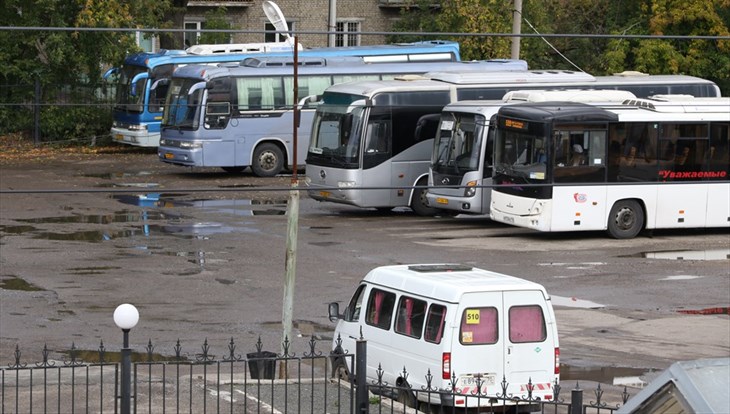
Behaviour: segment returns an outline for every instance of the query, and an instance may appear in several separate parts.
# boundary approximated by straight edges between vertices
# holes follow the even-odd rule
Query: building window
[[[185,48],[187,48],[198,44],[201,33],[202,26],[202,22],[198,21],[197,22],[189,21],[184,24],[185,31],[184,36],[185,44]]]
[[[336,27],[335,46],[356,46],[360,45],[360,22],[350,21],[346,21],[342,22],[337,22]]]
[[[276,31],[277,29],[270,23],[265,23],[265,29],[267,33],[265,33],[265,37],[264,41],[267,43],[276,42],[282,42],[286,41],[286,37],[281,33],[268,33],[270,31]],[[295,29],[294,22],[287,21],[287,26],[292,33]]]

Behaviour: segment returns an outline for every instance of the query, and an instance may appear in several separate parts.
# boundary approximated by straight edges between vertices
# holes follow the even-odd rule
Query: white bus
[[[287,168],[294,168],[293,109],[296,104],[304,105],[304,100],[294,103],[293,57],[262,57],[245,59],[240,65],[214,67],[199,65],[191,65],[177,68],[171,78],[163,114],[158,156],[162,162],[189,167],[218,167],[230,172],[240,172],[249,167],[255,175],[264,177],[277,175]],[[392,79],[399,75],[416,74],[443,68],[454,70],[483,72],[513,70],[523,73],[528,69],[525,61],[508,59],[470,62],[432,62],[368,63],[359,57],[304,57],[298,60],[298,93],[300,98],[321,93],[331,85],[349,81]],[[308,148],[314,107],[306,105],[299,112],[298,149],[298,164],[303,164],[304,154]]]
[[[632,238],[645,229],[730,227],[730,98],[700,98],[667,95],[627,101],[620,105],[595,105],[561,102],[527,103],[505,106],[500,109],[495,119],[494,180],[491,202],[491,218],[496,221],[547,232],[566,231],[607,230],[612,237],[621,239]],[[544,165],[536,160],[542,148],[547,156]]]
[[[720,96],[719,88],[713,82],[695,77],[668,75],[622,75],[598,77],[578,72],[544,70],[506,73],[447,72],[429,73],[418,79],[404,79],[374,82],[357,82],[330,87],[324,93],[312,125],[311,143],[306,160],[306,172],[309,196],[316,200],[347,204],[366,208],[389,209],[402,206],[409,207],[420,215],[432,215],[438,212],[437,208],[428,204],[428,171],[440,113],[445,105],[462,100],[498,100],[512,90],[563,88],[570,89],[589,88],[630,90],[639,97],[662,93],[684,93],[696,96]]]
[[[499,101],[460,101],[447,105],[442,111],[438,135],[434,142],[431,164],[429,170],[429,188],[426,195],[429,205],[454,214],[488,214],[489,210],[492,182],[493,133],[494,129],[492,119],[503,105],[524,102],[555,101],[584,102],[622,102],[628,99],[637,99],[633,93],[621,90],[570,89],[572,90],[530,90],[509,92]]]

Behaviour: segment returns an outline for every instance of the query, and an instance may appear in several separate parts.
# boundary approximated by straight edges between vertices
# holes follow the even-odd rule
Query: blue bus
[[[115,74],[119,75],[113,117],[112,138],[115,142],[144,147],[157,147],[159,143],[162,108],[168,88],[168,81],[175,69],[181,66],[195,64],[212,64],[238,62],[253,56],[292,56],[293,46],[287,42],[278,43],[206,45],[198,45],[185,50],[164,50],[154,53],[145,52],[129,55],[121,68],[115,68],[107,72],[106,77]],[[299,54],[303,57],[360,56],[374,62],[413,62],[460,61],[459,43],[446,41],[424,41],[422,42],[367,46],[303,48],[299,46]]]
[[[353,57],[325,58],[305,57],[299,60],[298,85],[299,102],[294,102],[293,63],[292,58],[248,58],[242,65],[217,67],[198,65],[177,68],[171,80],[163,116],[158,155],[162,162],[191,167],[218,167],[230,172],[240,172],[249,166],[256,176],[273,176],[288,168],[294,169],[293,117],[295,104],[300,108],[297,149],[302,165],[309,143],[310,130],[314,113],[314,102],[330,85],[361,80],[390,80],[403,75],[417,75],[436,70],[482,72],[527,71],[527,62],[520,60],[498,60],[466,62],[380,63],[366,63],[363,58]]]

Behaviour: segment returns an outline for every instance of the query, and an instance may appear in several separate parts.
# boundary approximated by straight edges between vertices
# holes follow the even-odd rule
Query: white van
[[[528,397],[528,383],[532,384],[532,399],[552,400],[552,387],[559,379],[559,348],[557,327],[550,298],[543,286],[526,280],[468,266],[448,264],[417,264],[378,267],[369,272],[362,281],[342,314],[337,303],[329,304],[329,320],[338,321],[334,334],[333,349],[339,339],[343,350],[354,353],[356,342],[360,337],[367,341],[367,382],[377,380],[376,370],[383,370],[382,381],[390,385],[408,386],[415,391],[424,390],[427,385],[426,376],[432,374],[431,389],[451,389],[452,374],[456,380],[456,393],[471,395],[476,393],[477,377],[482,381],[481,394],[492,397],[503,393],[501,384],[504,379],[508,384],[506,395],[524,398]],[[489,399],[457,396],[452,403],[458,407],[490,404]],[[418,399],[433,404],[440,404],[439,395],[416,391]],[[346,358],[348,366],[353,361]]]

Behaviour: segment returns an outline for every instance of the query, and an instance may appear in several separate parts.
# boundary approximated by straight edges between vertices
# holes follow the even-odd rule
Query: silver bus
[[[306,161],[306,178],[309,196],[317,200],[387,210],[397,207],[409,207],[420,215],[434,215],[440,211],[439,206],[432,206],[428,200],[429,185],[439,185],[432,180],[429,184],[429,170],[441,112],[447,104],[463,100],[500,100],[509,91],[530,89],[604,89],[629,90],[639,97],[660,94],[690,94],[696,96],[720,96],[719,88],[712,82],[695,77],[667,75],[648,76],[635,73],[596,77],[581,72],[550,70],[532,70],[524,72],[502,72],[488,73],[445,71],[427,74],[417,79],[410,78],[373,82],[357,82],[330,87],[324,93],[312,125],[311,142]],[[449,187],[462,184],[459,180],[447,183]]]
[[[249,167],[256,176],[273,176],[288,168],[293,168],[294,153],[293,130],[295,105],[304,105],[304,99],[301,103],[294,102],[293,57],[263,57],[246,59],[242,64],[230,66],[223,65],[215,66],[190,65],[176,69],[171,79],[162,119],[161,137],[158,153],[159,160],[167,163],[190,167],[218,167],[230,172],[239,172]],[[366,63],[361,57],[335,57],[331,58],[309,57],[299,59],[298,82],[299,97],[320,94],[331,85],[350,81],[392,79],[398,75],[421,74],[435,69],[478,71],[511,70],[525,72],[528,66],[524,60],[498,60],[471,62]],[[314,106],[300,106],[297,152],[304,155],[309,145],[309,135]]]

